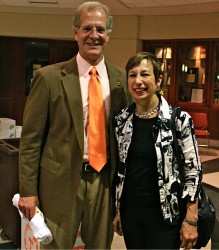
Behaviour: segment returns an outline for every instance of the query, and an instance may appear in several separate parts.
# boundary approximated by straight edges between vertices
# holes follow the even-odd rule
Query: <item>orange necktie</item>
[[[94,66],[90,71],[89,92],[88,96],[89,106],[89,125],[88,129],[89,135],[88,133],[89,157],[89,163],[95,170],[99,172],[106,163],[107,162],[106,145],[105,119],[104,112],[104,104],[101,87],[99,80],[96,75],[96,69]]]

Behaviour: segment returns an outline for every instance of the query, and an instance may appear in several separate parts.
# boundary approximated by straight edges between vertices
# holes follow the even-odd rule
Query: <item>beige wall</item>
[[[210,14],[205,14],[185,15],[159,16],[144,16],[139,18],[139,28],[138,39],[171,39],[194,38],[219,38],[219,30],[218,26],[219,22],[219,13],[212,13]]]
[[[219,13],[213,13],[209,14],[183,15],[161,16],[114,16],[114,25],[110,40],[106,48],[105,55],[106,59],[119,66],[124,68],[125,65],[129,57],[141,49],[141,40],[148,39],[159,39],[192,38],[219,38],[219,31],[218,27]],[[62,39],[69,40],[73,39],[72,25],[73,17],[69,15],[41,15],[37,14],[5,13],[0,13],[0,35],[7,36],[29,37]]]
[[[59,15],[41,15],[37,14],[5,13],[0,13],[0,35],[11,36],[26,37],[49,38],[68,39],[72,39],[73,32],[72,31],[72,25],[73,17],[69,16]]]

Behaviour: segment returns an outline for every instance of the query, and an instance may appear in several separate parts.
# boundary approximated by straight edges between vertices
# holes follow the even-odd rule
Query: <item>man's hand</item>
[[[29,197],[20,197],[18,204],[19,209],[24,215],[26,217],[30,220],[32,219],[35,214],[35,210],[37,205],[38,205],[38,196],[31,196]]]

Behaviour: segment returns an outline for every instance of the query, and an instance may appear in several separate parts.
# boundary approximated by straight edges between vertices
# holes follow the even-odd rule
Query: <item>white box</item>
[[[33,235],[31,228],[30,228],[28,219],[26,217],[22,217],[24,218],[21,218],[21,250],[40,250],[40,245],[38,241]],[[71,249],[83,250],[84,248],[84,244],[81,239],[80,235],[80,231],[78,231],[78,233],[74,247]]]
[[[12,129],[8,129],[0,130],[0,139],[9,139],[17,137],[16,136],[15,127]]]
[[[16,125],[15,130],[16,134],[15,132],[16,138],[20,138],[21,136],[22,126],[17,126]]]
[[[8,118],[0,118],[0,130],[6,130],[15,129],[16,121],[12,119]]]

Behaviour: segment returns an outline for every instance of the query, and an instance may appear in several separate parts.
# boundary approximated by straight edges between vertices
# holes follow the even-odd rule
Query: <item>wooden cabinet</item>
[[[214,66],[210,69],[212,69],[211,75],[212,87],[213,90],[211,96],[211,103],[212,107],[219,108],[219,41],[214,43],[213,44],[212,61],[212,66]]]
[[[78,46],[76,41],[71,41],[53,40],[50,45],[50,64],[59,62],[68,60],[78,53]]]
[[[143,50],[155,53],[164,65],[163,79],[170,78],[170,80],[162,83],[162,88],[164,93],[164,97],[173,105],[178,106],[187,111],[206,112],[208,117],[210,139],[214,139],[219,140],[219,39],[181,39],[179,40],[143,40]],[[167,49],[172,52],[168,54],[164,54]],[[160,51],[164,51],[161,54]]]
[[[169,102],[173,102],[173,94],[175,91],[175,84],[174,86],[175,79],[174,60],[176,51],[175,48],[175,42],[173,41],[167,41],[163,42],[155,41],[148,41],[143,43],[143,50],[151,52],[156,55],[159,59],[162,65],[163,75],[163,79],[161,85],[161,89],[163,93],[163,95]]]
[[[74,56],[77,53],[78,49],[77,43],[72,41],[50,40],[29,39],[24,41],[25,43],[25,78],[25,94],[28,95],[30,90],[30,86],[35,70],[36,70],[49,64],[52,64],[68,60]]]
[[[209,43],[197,42],[192,42],[188,44],[182,42],[178,42],[177,71],[178,90],[175,101],[182,105],[186,102],[186,106],[191,105],[207,106],[207,99],[209,87],[206,85],[209,85],[208,62],[209,58],[208,53],[209,55]]]
[[[17,125],[22,125],[23,113],[26,100],[29,90],[32,77],[33,77],[34,71],[37,67],[42,67],[46,65],[70,59],[78,52],[78,46],[76,41],[49,40],[49,39],[24,38],[14,37],[0,37],[0,76],[0,117],[8,117],[16,120]]]

